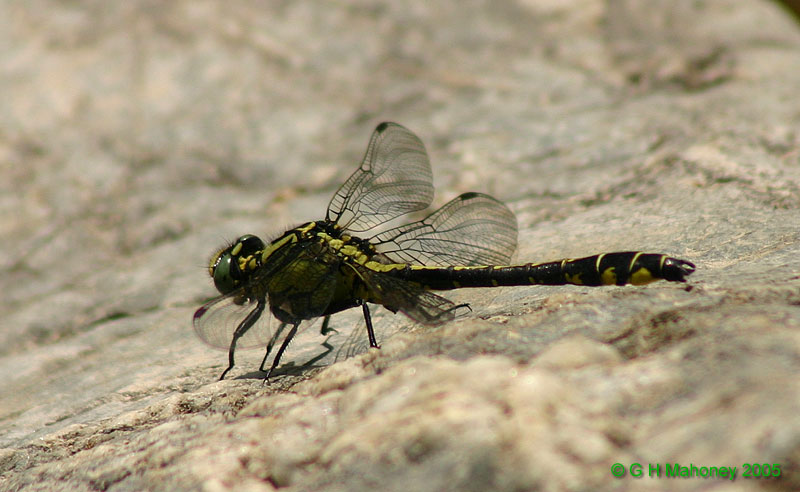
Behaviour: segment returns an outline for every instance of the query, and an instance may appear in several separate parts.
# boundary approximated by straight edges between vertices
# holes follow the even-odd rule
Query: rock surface
[[[0,262],[0,489],[9,490],[431,490],[800,490],[800,101],[800,31],[772,2],[653,2],[631,0],[392,2],[62,2],[38,0],[0,4],[0,188]],[[431,331],[398,316],[378,315],[383,349],[367,352],[357,312],[339,315],[327,340],[313,327],[291,346],[279,376],[266,387],[258,379],[259,351],[240,352],[232,380],[216,382],[226,356],[201,344],[190,328],[191,313],[214,292],[204,267],[215,247],[246,232],[273,237],[292,224],[321,217],[330,196],[356,165],[376,122],[395,120],[414,130],[429,147],[437,188],[436,205],[468,189],[487,192],[507,202],[519,217],[521,262],[633,249],[670,253],[699,265],[688,287],[664,283],[624,288],[532,287],[452,292],[448,297],[472,304],[473,314]],[[737,466],[737,479],[647,477],[648,465]],[[745,463],[780,464],[780,478],[743,478]],[[612,477],[611,465],[641,463],[645,477]]]

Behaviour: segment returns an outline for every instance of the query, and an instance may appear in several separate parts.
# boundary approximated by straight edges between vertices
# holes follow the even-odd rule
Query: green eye
[[[221,294],[228,294],[244,282],[249,276],[250,272],[242,270],[242,264],[257,253],[264,249],[265,245],[261,239],[252,235],[243,235],[234,244],[221,250],[218,254],[213,257],[209,268],[209,272],[214,281],[215,286]]]
[[[229,293],[235,288],[236,284],[235,280],[231,277],[231,268],[238,269],[238,267],[232,261],[232,256],[230,252],[230,248],[227,248],[220,252],[212,269],[212,275],[215,286],[220,293],[225,294]]]

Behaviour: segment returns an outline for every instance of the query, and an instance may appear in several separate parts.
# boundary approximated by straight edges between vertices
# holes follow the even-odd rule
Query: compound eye
[[[234,263],[230,248],[226,248],[217,255],[216,259],[212,262],[211,273],[216,289],[222,294],[226,294],[234,290],[236,286],[236,282],[233,277],[232,267],[238,271],[238,266]]]
[[[261,239],[252,235],[245,235],[238,238],[235,243],[228,247],[223,249],[212,258],[209,269],[210,274],[218,291],[222,294],[228,294],[245,282],[251,273],[243,270],[243,265],[264,249],[265,245]]]

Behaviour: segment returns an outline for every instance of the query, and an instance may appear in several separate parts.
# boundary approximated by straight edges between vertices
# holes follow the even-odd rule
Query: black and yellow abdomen
[[[576,259],[566,259],[543,263],[512,266],[460,266],[434,267],[410,265],[386,270],[393,276],[418,283],[430,290],[447,290],[471,287],[518,286],[525,285],[564,285],[569,284],[590,286],[634,284],[639,285],[661,280],[685,282],[685,277],[693,272],[696,267],[692,263],[664,255],[636,252],[616,252],[602,254]]]

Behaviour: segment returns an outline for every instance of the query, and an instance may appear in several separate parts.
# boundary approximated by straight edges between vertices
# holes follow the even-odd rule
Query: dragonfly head
[[[260,263],[260,253],[265,247],[264,241],[253,235],[245,235],[240,237],[232,244],[222,249],[212,257],[209,266],[209,273],[213,280],[216,288],[222,294],[228,294],[246,282],[253,271]]]

